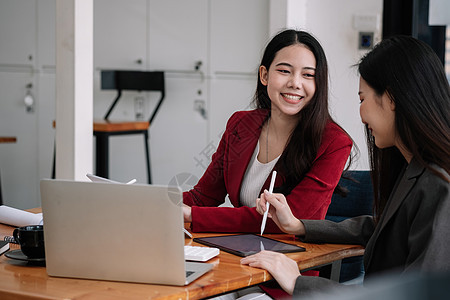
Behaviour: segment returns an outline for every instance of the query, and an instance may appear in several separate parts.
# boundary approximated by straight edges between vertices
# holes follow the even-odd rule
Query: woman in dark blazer
[[[386,272],[397,272],[402,273],[450,271],[450,88],[441,62],[429,46],[415,38],[399,36],[386,39],[379,44],[360,61],[358,68],[361,76],[359,93],[361,118],[366,128],[375,199],[374,216],[361,216],[337,223],[320,220],[299,220],[293,216],[282,194],[270,194],[265,191],[257,201],[257,211],[262,214],[265,210],[266,202],[270,203],[269,215],[284,232],[299,235],[306,242],[358,243],[366,247],[364,258],[365,279]],[[282,254],[264,251],[241,260],[243,264],[267,269],[288,293],[300,295],[338,284],[323,278],[309,278],[299,275],[296,263]]]

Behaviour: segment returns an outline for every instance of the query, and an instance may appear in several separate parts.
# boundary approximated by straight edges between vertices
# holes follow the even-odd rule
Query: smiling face
[[[268,71],[265,66],[260,66],[260,77],[261,83],[267,87],[267,92],[271,102],[272,116],[275,112],[279,112],[285,115],[292,116],[298,114],[301,110],[311,99],[314,95],[316,89],[315,80],[316,59],[313,53],[302,44],[294,44],[278,51]]]
[[[374,89],[369,86],[365,80],[361,77],[360,80],[359,97],[361,102],[360,105],[360,114],[362,122],[367,125],[374,138],[376,146],[379,148],[385,148],[395,146],[399,146],[396,140],[395,117],[395,104],[389,97],[386,92],[381,96],[377,95]]]

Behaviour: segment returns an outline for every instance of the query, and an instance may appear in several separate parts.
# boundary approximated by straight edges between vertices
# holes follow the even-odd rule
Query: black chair
[[[339,182],[340,185],[348,190],[346,197],[335,194],[333,196],[325,218],[327,220],[339,222],[348,218],[364,215],[373,215],[373,189],[370,171],[348,171],[344,176],[349,178],[342,177]],[[363,256],[358,256],[356,257],[347,258],[342,260],[339,282],[347,282],[353,279],[360,278],[364,275]],[[321,269],[321,276],[330,277],[326,270],[323,273]]]
[[[104,117],[102,121],[94,121],[94,136],[96,136],[96,175],[109,178],[109,137],[119,135],[142,134],[144,137],[148,183],[152,184],[151,173],[148,130],[158,111],[165,97],[165,83],[164,72],[160,71],[132,71],[110,70],[103,70],[101,73],[101,90],[117,90],[117,95]],[[161,96],[149,118],[148,121],[110,121],[108,118],[121,97],[123,91],[127,90],[140,91],[151,91],[160,92]]]

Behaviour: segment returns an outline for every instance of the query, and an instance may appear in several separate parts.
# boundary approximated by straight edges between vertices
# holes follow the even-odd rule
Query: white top
[[[257,158],[259,153],[259,140],[255,149],[244,176],[240,192],[240,200],[242,205],[250,207],[256,207],[256,199],[259,198],[261,189],[267,178],[278,160],[280,156],[269,162],[264,164],[264,163],[259,162]]]

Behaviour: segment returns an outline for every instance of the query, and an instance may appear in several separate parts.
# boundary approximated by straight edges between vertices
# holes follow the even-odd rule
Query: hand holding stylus
[[[270,193],[266,189],[259,199],[257,199],[256,208],[257,212],[263,215],[267,213],[268,215],[283,232],[291,234],[300,235],[305,235],[305,229],[303,223],[299,219],[294,216],[284,195],[279,193]],[[270,209],[267,208],[269,207],[268,203],[270,203]],[[269,209],[270,211],[268,214]]]

